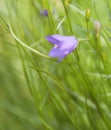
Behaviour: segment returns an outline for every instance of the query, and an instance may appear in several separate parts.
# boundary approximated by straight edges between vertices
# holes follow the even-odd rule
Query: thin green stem
[[[17,43],[19,43],[24,47],[38,55],[48,59],[50,59],[50,57],[34,49],[29,46],[28,46],[24,43],[16,36],[12,30],[11,26],[8,24],[9,30],[13,38],[17,41],[19,42]]]
[[[62,0],[63,5],[67,19],[68,21],[71,34],[74,35],[74,34],[71,23],[70,18],[68,12],[68,10],[65,4],[64,0]]]

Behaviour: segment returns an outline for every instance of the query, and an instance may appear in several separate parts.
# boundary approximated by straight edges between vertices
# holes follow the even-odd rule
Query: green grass
[[[111,130],[111,66],[111,18],[111,4],[110,0],[83,0],[85,1],[77,0],[18,0],[0,0],[0,130]],[[46,36],[56,34],[75,36],[80,41],[77,49],[70,54],[59,63],[58,64],[57,59],[50,58],[48,54],[52,46],[45,38]],[[97,19],[100,22],[101,26],[100,30],[95,30],[94,23]],[[45,16],[40,15],[40,10],[48,9],[49,15]],[[88,21],[86,20],[87,10],[90,9],[90,17]],[[55,13],[51,13],[53,9]]]

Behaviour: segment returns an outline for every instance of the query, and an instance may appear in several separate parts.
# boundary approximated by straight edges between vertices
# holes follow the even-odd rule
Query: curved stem
[[[8,27],[11,34],[14,39],[19,42],[22,46],[35,53],[45,58],[50,59],[50,57],[44,54],[43,54],[40,52],[34,49],[29,46],[28,46],[19,39],[14,33],[10,25],[8,23]]]

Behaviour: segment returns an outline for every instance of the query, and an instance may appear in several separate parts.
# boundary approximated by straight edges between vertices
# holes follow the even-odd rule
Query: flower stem
[[[50,57],[44,54],[43,54],[40,52],[34,49],[29,46],[28,46],[24,43],[16,36],[12,30],[11,26],[8,24],[8,27],[11,34],[14,39],[19,42],[22,46],[35,53],[45,58],[50,59]]]
[[[68,21],[71,34],[74,34],[74,32],[73,32],[71,23],[68,12],[67,7],[66,8],[64,0],[62,0],[62,1],[66,15]]]

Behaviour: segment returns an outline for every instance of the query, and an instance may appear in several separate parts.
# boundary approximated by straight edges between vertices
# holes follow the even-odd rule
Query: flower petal
[[[46,39],[53,44],[55,44],[59,45],[60,42],[57,38],[61,35],[50,35],[52,36],[47,36]]]
[[[58,62],[59,62],[64,58],[67,56],[65,55],[61,55],[59,58]]]
[[[78,44],[75,44],[69,48],[67,48],[63,50],[60,49],[63,53],[67,55],[68,54],[72,52],[72,51],[76,49],[77,45]]]
[[[74,49],[77,47],[78,43],[78,41],[75,37],[71,36],[66,36],[62,45],[60,49],[60,50],[64,51],[62,50],[67,50],[71,48]]]
[[[53,47],[51,51],[49,52],[49,56],[54,57],[59,57],[61,54],[61,52],[59,48],[57,48]]]

